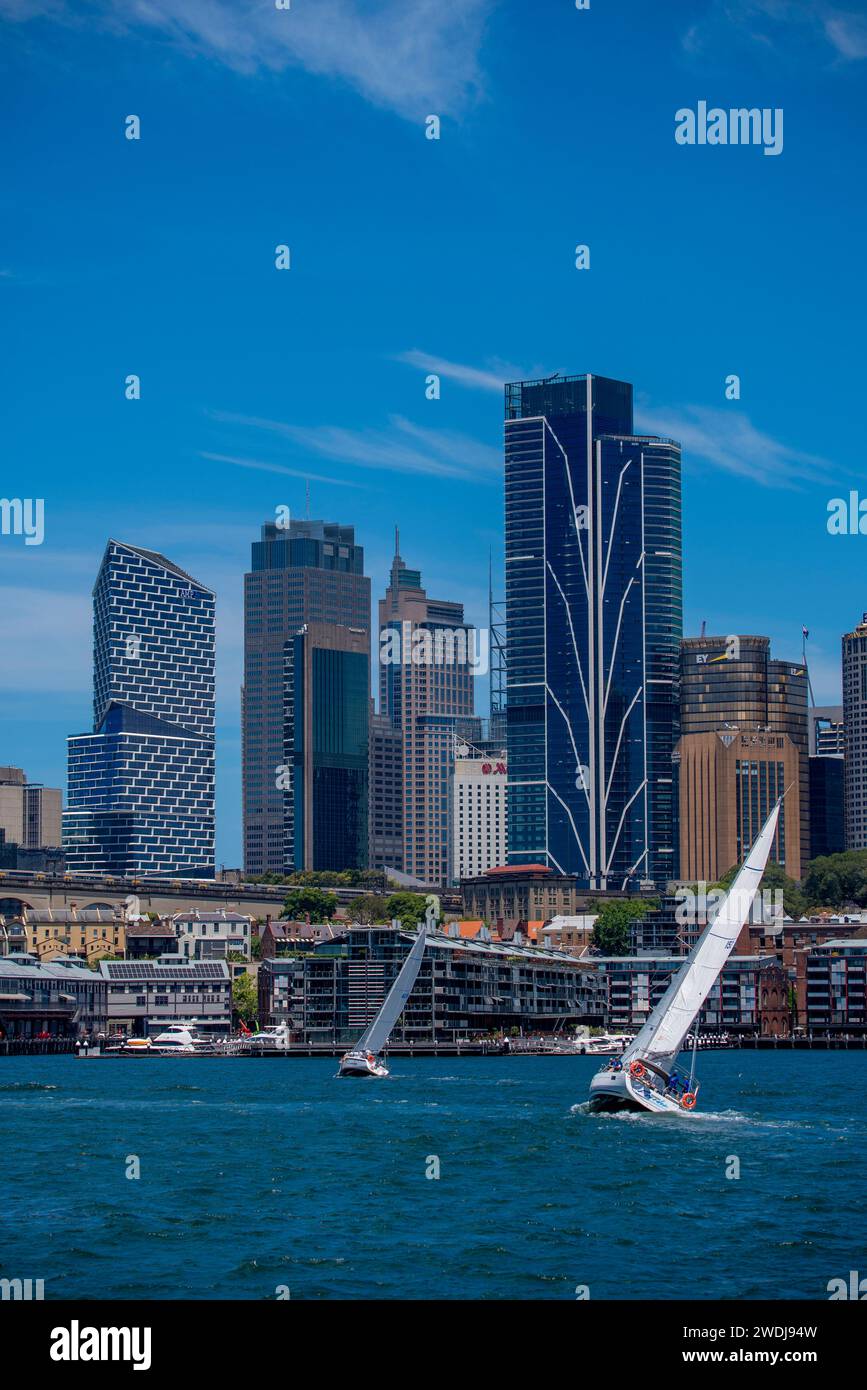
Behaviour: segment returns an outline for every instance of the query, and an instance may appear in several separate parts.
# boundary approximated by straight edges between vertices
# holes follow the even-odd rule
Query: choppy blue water
[[[281,1285],[295,1298],[575,1298],[578,1285],[588,1285],[591,1298],[827,1298],[828,1279],[867,1268],[865,1054],[722,1052],[701,1057],[702,1109],[684,1118],[588,1115],[583,1107],[595,1060],[582,1057],[394,1060],[388,1081],[335,1080],[333,1059],[259,1060],[13,1058],[0,1061],[0,1276],[45,1279],[45,1298],[273,1298]],[[141,1178],[126,1178],[128,1155],[139,1156]],[[739,1180],[725,1178],[733,1157],[741,1163]]]

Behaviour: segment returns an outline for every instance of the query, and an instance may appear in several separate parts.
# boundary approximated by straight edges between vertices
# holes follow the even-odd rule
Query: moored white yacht
[[[782,798],[776,803],[713,920],[709,922],[636,1037],[619,1056],[611,1059],[593,1078],[590,1089],[590,1107],[594,1110],[643,1110],[659,1113],[688,1113],[695,1108],[699,1088],[695,1080],[695,1056],[697,1037],[693,1035],[693,1063],[688,1081],[677,1073],[676,1062],[688,1033],[736,943],[763,876],[776,831]]]
[[[244,1038],[241,1043],[240,1048],[242,1052],[256,1053],[260,1052],[275,1053],[284,1053],[289,1051],[290,1043],[288,1024],[282,1023],[275,1025],[270,1025],[259,1031]]]

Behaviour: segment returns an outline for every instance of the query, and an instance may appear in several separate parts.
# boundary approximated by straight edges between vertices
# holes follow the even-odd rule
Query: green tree
[[[385,906],[388,921],[395,919],[399,920],[404,927],[415,927],[425,918],[426,896],[403,891],[392,894],[387,900]]]
[[[258,1000],[256,983],[251,975],[245,973],[232,980],[232,991],[233,1015],[249,1027],[256,1019],[258,1011]]]
[[[350,910],[352,918],[363,925],[379,924],[386,924],[391,920],[389,916],[387,899],[383,896],[371,893],[362,895],[353,901]]]
[[[807,867],[803,883],[804,895],[810,905],[816,907],[839,908],[850,902],[854,902],[860,907],[867,906],[867,850],[853,850],[816,858]]]
[[[795,880],[789,877],[777,863],[770,861],[767,865],[760,886],[760,891],[767,891],[774,893],[781,890],[784,910],[792,919],[797,920],[808,912],[808,897]],[[737,874],[739,866],[733,866],[714,887],[729,888]]]
[[[611,956],[621,956],[629,954],[631,947],[630,926],[634,921],[643,917],[656,903],[649,900],[611,900],[593,905],[589,910],[598,913],[593,932],[593,946],[603,954]]]
[[[336,894],[314,887],[298,887],[288,893],[281,912],[281,918],[300,920],[309,913],[311,922],[320,922],[330,920],[337,910],[338,900]]]

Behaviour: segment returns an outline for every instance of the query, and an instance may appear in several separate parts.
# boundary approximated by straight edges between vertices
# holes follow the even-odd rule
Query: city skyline
[[[45,499],[43,544],[0,536],[0,632],[18,657],[0,675],[0,709],[15,760],[46,785],[62,784],[66,735],[90,724],[89,588],[109,533],[169,554],[218,594],[218,862],[241,863],[239,691],[242,681],[242,583],[249,537],[282,505],[309,514],[354,522],[375,593],[387,580],[394,523],[432,592],[460,595],[470,623],[486,624],[488,550],[502,574],[501,392],[505,380],[591,370],[642,384],[634,427],[682,440],[684,456],[684,630],[766,634],[782,658],[798,658],[802,623],[810,629],[810,671],[816,703],[840,703],[840,638],[863,614],[861,537],[827,531],[828,503],[858,487],[853,460],[861,370],[853,326],[863,318],[864,287],[845,270],[857,258],[862,188],[845,171],[859,159],[864,45],[829,7],[780,6],[744,29],[724,23],[716,5],[699,21],[633,4],[581,13],[540,4],[531,25],[514,4],[423,8],[408,73],[392,60],[383,28],[366,51],[318,64],[304,45],[269,69],[269,36],[257,29],[248,70],[234,69],[194,25],[183,49],[159,24],[74,26],[3,3],[7,102],[27,111],[4,183],[18,207],[40,206],[47,180],[66,209],[60,243],[52,217],[8,219],[0,278],[9,328],[5,366],[9,495]],[[786,109],[784,152],[677,146],[674,111],[706,100]],[[515,162],[559,190],[542,227],[535,207],[512,196]],[[614,50],[629,99],[612,106],[607,55]],[[631,217],[622,190],[627,170],[632,202],[653,209],[653,217]],[[292,249],[292,270],[277,272],[273,251],[285,241]],[[827,218],[843,186],[850,201],[848,217]],[[425,118],[441,114],[441,140],[425,139]],[[141,117],[141,140],[124,138],[128,113]],[[577,244],[590,246],[590,271],[575,270]],[[140,376],[141,399],[125,398],[129,374]],[[729,375],[740,376],[740,400],[724,396]],[[430,374],[440,375],[440,399],[425,397]],[[72,115],[58,143],[56,106]],[[448,544],[459,517],[462,545]]]

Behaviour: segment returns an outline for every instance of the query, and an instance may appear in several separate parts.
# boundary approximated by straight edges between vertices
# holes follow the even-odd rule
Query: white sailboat
[[[674,1071],[675,1062],[691,1027],[726,962],[749,915],[766,866],[777,827],[782,797],[772,810],[713,921],[708,924],[639,1033],[618,1058],[610,1060],[593,1078],[590,1089],[590,1105],[593,1110],[625,1109],[683,1113],[694,1109],[699,1086],[694,1083],[694,1064],[688,1085]]]
[[[415,984],[421,964],[426,942],[426,928],[423,922],[419,928],[418,936],[400,970],[383,1004],[375,1018],[362,1035],[357,1044],[341,1058],[338,1076],[362,1076],[385,1077],[390,1074],[379,1058]]]

